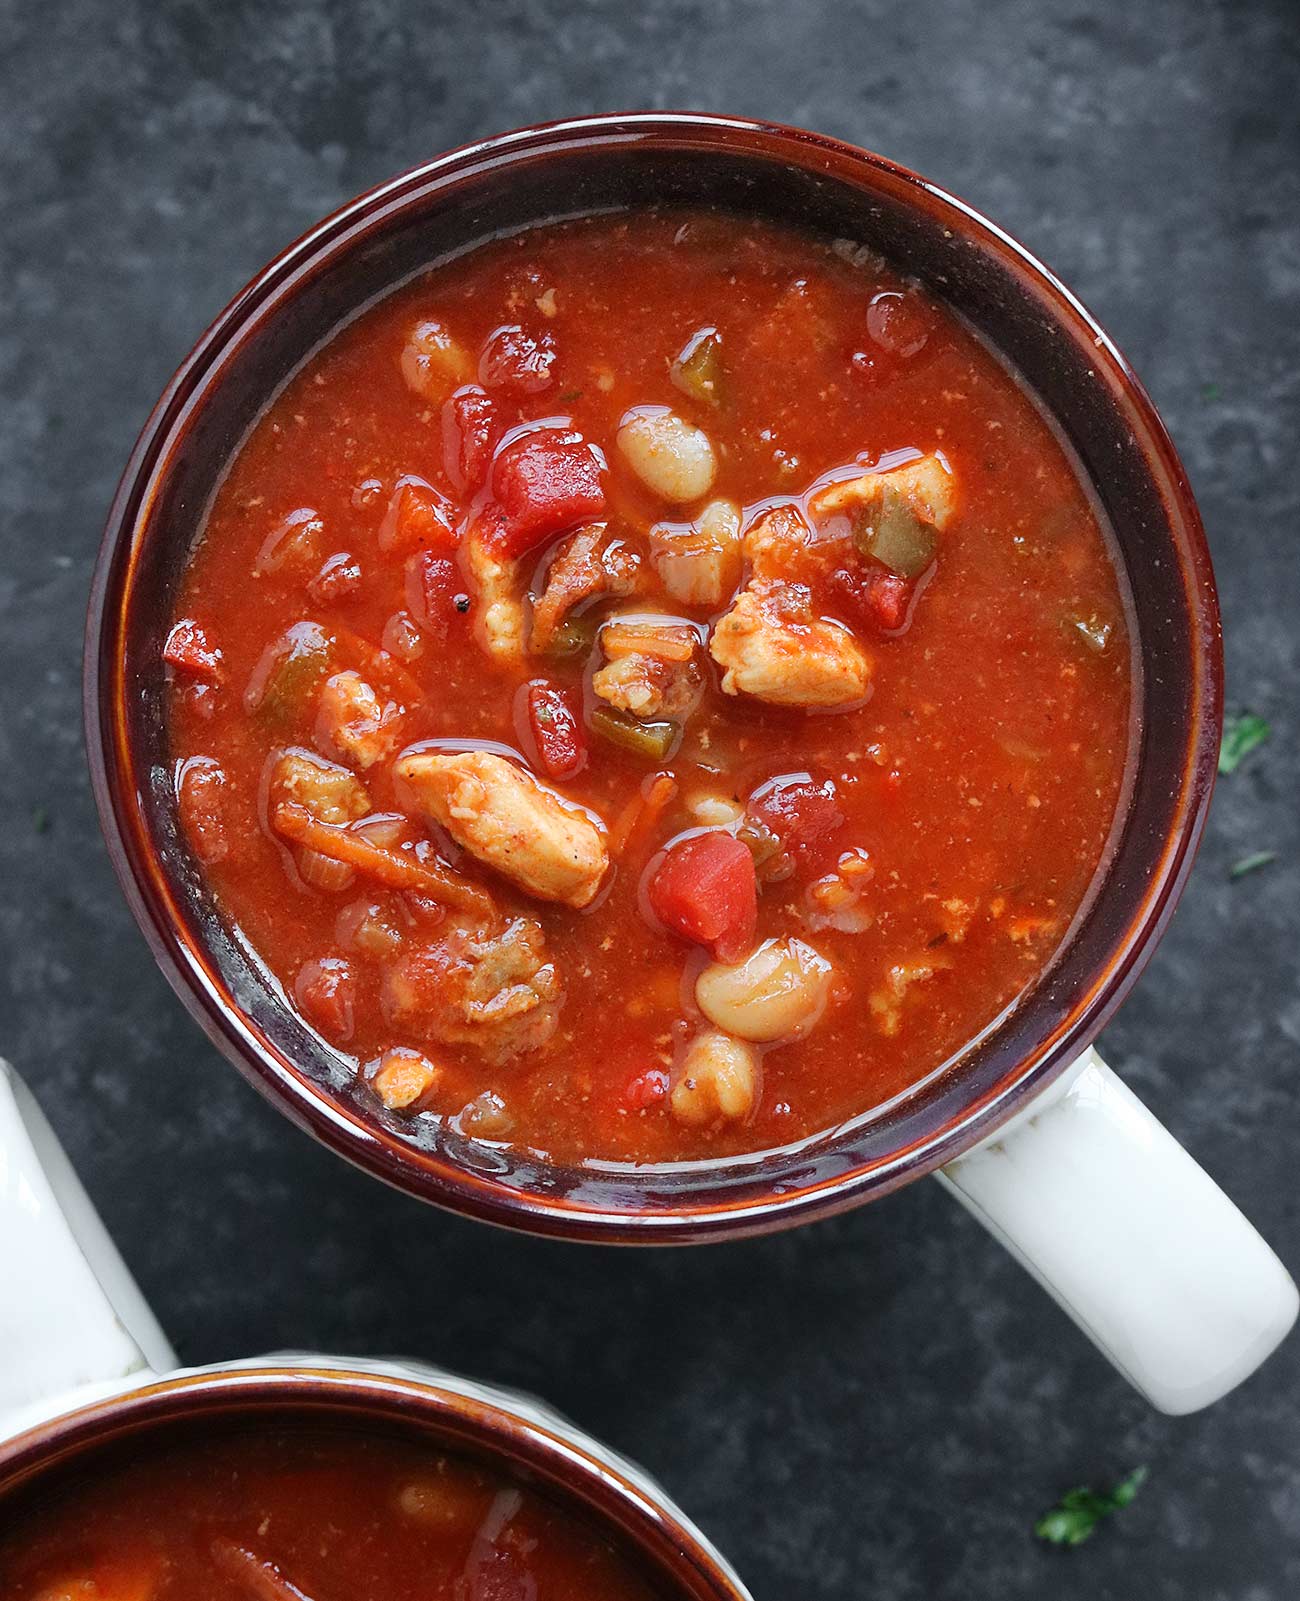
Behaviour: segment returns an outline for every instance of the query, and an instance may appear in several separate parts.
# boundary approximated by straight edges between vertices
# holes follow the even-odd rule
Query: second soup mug
[[[0,1537],[10,1546],[28,1496],[94,1485],[119,1460],[141,1465],[156,1450],[207,1444],[233,1428],[259,1435],[281,1429],[353,1434],[411,1444],[434,1456],[445,1451],[500,1481],[538,1493],[613,1549],[624,1568],[664,1601],[749,1601],[749,1594],[730,1566],[645,1472],[531,1397],[458,1377],[419,1362],[291,1352],[182,1370],[31,1094],[0,1060],[0,1523]],[[265,1594],[300,1594],[265,1582]]]
[[[172,381],[135,447],[111,514],[91,600],[85,707],[95,791],[115,864],[133,910],[168,978],[215,1043],[282,1111],[349,1159],[418,1196],[497,1223],[577,1240],[647,1243],[713,1240],[755,1233],[844,1210],[931,1171],[1023,1262],[1125,1375],[1161,1410],[1180,1414],[1208,1404],[1253,1371],[1284,1336],[1297,1314],[1297,1290],[1273,1253],[1219,1189],[1089,1048],[1149,957],[1188,875],[1210,798],[1221,729],[1220,625],[1209,557],[1186,475],[1150,400],[1108,337],[1052,275],[998,228],[918,176],[860,150],[810,133],[715,117],[652,114],[573,121],[503,136],[444,156],[352,202],[277,257],[221,314]],[[1038,984],[951,1066],[900,1098],[806,1142],[718,1162],[569,1169],[441,1129],[434,1136],[355,1105],[343,1066],[286,1006],[217,914],[181,839],[170,775],[159,656],[198,516],[248,425],[283,381],[339,322],[422,267],[476,242],[553,218],[655,203],[712,204],[866,243],[942,296],[1015,368],[1067,438],[1114,531],[1134,599],[1142,719],[1124,821],[1082,916]]]

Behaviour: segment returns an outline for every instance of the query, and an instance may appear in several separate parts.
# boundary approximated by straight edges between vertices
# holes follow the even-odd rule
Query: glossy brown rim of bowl
[[[37,1479],[75,1467],[78,1458],[172,1429],[246,1422],[273,1416],[299,1426],[374,1428],[429,1436],[440,1447],[476,1457],[507,1475],[516,1474],[587,1518],[596,1531],[619,1536],[633,1568],[691,1601],[749,1601],[712,1553],[674,1513],[664,1497],[638,1470],[594,1454],[563,1434],[492,1401],[464,1395],[417,1379],[338,1368],[296,1369],[269,1365],[177,1375],[115,1397],[101,1400],[31,1428],[0,1445],[0,1500],[29,1488]]]
[[[1093,1039],[1132,986],[1170,917],[1192,863],[1213,786],[1222,712],[1222,666],[1217,601],[1203,530],[1184,470],[1155,408],[1118,349],[1066,288],[1026,250],[971,208],[915,174],[856,147],[800,130],[708,115],[648,113],[573,120],[507,134],[447,154],[352,201],[285,250],[229,304],[175,375],[139,437],[112,507],[93,584],[87,630],[85,710],[93,785],[111,856],[128,901],[167,978],[219,1049],[293,1120],[350,1160],[405,1191],[485,1220],[570,1239],[624,1243],[677,1243],[753,1234],[846,1209],[933,1170],[984,1138],[1055,1077]],[[134,759],[126,709],[129,600],[156,496],[217,370],[255,326],[285,312],[305,285],[408,209],[418,216],[483,182],[576,154],[612,162],[645,150],[660,158],[702,157],[834,183],[868,209],[886,202],[948,240],[1032,316],[1095,387],[1078,408],[1100,407],[1132,449],[1147,500],[1157,507],[1155,536],[1176,574],[1180,659],[1160,662],[1162,675],[1177,674],[1177,714],[1154,728],[1144,719],[1142,764],[1160,746],[1154,777],[1161,817],[1128,819],[1137,869],[1115,888],[1109,873],[1089,917],[1098,926],[1085,973],[1069,994],[1032,992],[1014,1012],[1016,1020],[1040,1013],[1029,1039],[1001,1030],[931,1092],[898,1146],[864,1155],[869,1140],[860,1121],[829,1133],[816,1153],[770,1153],[748,1170],[656,1168],[592,1183],[599,1200],[579,1199],[469,1168],[435,1151],[415,1148],[305,1080],[243,1012],[199,940],[186,929],[179,897],[149,833],[142,797],[147,776]]]

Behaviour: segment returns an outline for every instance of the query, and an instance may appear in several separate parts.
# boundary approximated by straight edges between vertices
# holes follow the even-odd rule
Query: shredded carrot
[[[223,1576],[238,1586],[253,1601],[312,1601],[308,1594],[287,1579],[275,1563],[230,1540],[217,1539],[212,1542],[210,1553],[214,1565]]]
[[[335,861],[343,862],[394,889],[418,891],[457,909],[488,917],[495,913],[495,905],[486,891],[466,881],[436,861],[421,861],[399,848],[379,844],[347,826],[324,822],[298,802],[282,801],[271,816],[275,829],[285,838]]]
[[[350,657],[356,662],[358,671],[410,707],[420,705],[424,699],[424,693],[416,680],[394,656],[372,644],[354,631],[341,626],[335,626],[333,630],[345,657]]]
[[[683,625],[658,625],[648,622],[629,624],[610,622],[602,628],[600,638],[606,657],[612,660],[630,654],[640,654],[664,661],[682,663],[691,662],[699,642],[693,630]]]
[[[654,775],[625,806],[616,820],[610,834],[610,849],[615,858],[625,858],[642,843],[656,822],[676,795],[678,786],[674,777],[665,771]]]

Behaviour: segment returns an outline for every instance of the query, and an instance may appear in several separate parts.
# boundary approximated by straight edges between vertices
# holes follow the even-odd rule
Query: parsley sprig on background
[[[1219,774],[1232,774],[1251,751],[1268,740],[1272,732],[1270,724],[1263,718],[1251,713],[1226,718],[1218,763]]]
[[[1233,863],[1228,872],[1229,879],[1235,880],[1269,865],[1277,859],[1277,852],[1270,850],[1261,850],[1249,854]]]
[[[1130,1504],[1147,1478],[1148,1468],[1141,1465],[1108,1491],[1097,1491],[1087,1487],[1077,1487],[1066,1492],[1057,1505],[1043,1515],[1034,1526],[1039,1538],[1056,1545],[1076,1546],[1089,1539],[1102,1519]]]

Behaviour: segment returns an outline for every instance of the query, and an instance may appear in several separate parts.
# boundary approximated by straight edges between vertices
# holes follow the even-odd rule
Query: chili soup
[[[1128,604],[1109,538],[1076,464],[1030,393],[950,310],[866,248],[720,212],[653,209],[534,228],[441,264],[360,313],[316,351],[253,424],[203,517],[164,650],[179,816],[215,900],[310,1027],[351,1065],[357,1098],[376,1115],[527,1148],[560,1162],[700,1160],[786,1144],[880,1107],[951,1063],[1044,974],[1087,900],[1122,806],[1135,696]]]
[[[30,1493],[0,1517],[0,1593],[9,1601],[442,1601],[649,1601],[661,1598],[597,1530],[533,1489],[471,1462],[393,1437],[274,1430],[225,1434],[113,1461],[96,1473],[70,1478],[51,1490]]]

